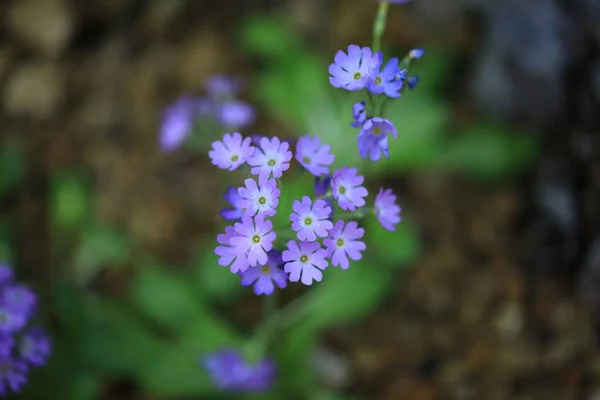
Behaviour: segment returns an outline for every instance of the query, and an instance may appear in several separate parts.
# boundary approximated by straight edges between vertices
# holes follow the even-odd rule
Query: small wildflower
[[[379,62],[375,70],[368,86],[368,90],[372,93],[377,95],[384,93],[389,97],[394,98],[401,97],[399,92],[402,86],[403,82],[396,79],[396,75],[401,71],[398,64],[398,58],[391,58],[386,64],[382,71],[383,59]]]
[[[413,49],[409,51],[408,55],[409,59],[413,60],[417,60],[419,59],[425,54],[425,50],[421,48],[416,48],[418,49]]]
[[[276,214],[276,208],[279,201],[280,191],[277,187],[275,179],[264,181],[259,184],[253,179],[245,179],[245,187],[240,187],[238,190],[238,194],[242,200],[241,203],[241,208],[245,210],[245,214],[249,216],[254,216],[258,214],[263,214],[267,216],[272,216]]]
[[[338,220],[330,233],[329,237],[325,238],[323,243],[327,248],[327,255],[331,258],[332,266],[339,266],[344,270],[349,267],[349,258],[355,261],[362,258],[361,252],[367,248],[364,242],[360,240],[364,235],[364,229],[358,227],[357,222],[353,221],[346,223],[342,220]]]
[[[408,70],[406,69],[402,69],[396,74],[395,79],[395,80],[400,81],[405,81],[407,76]]]
[[[338,201],[338,205],[344,210],[349,211],[354,211],[357,207],[361,207],[365,205],[364,197],[368,195],[367,189],[361,186],[364,180],[364,176],[358,175],[357,168],[342,167],[341,169],[334,172],[331,182],[333,197]]]
[[[233,100],[221,104],[219,108],[218,117],[223,125],[232,129],[241,129],[253,123],[255,119],[255,109],[250,105],[242,101]]]
[[[382,56],[381,52],[373,54],[372,50],[368,47],[360,47],[356,45],[350,45],[348,48],[348,55],[341,50],[336,53],[333,63],[329,67],[329,72],[332,76],[329,78],[332,85],[337,88],[342,88],[348,90],[361,90],[369,83],[370,77],[374,69]]]
[[[4,397],[11,393],[18,393],[27,382],[28,368],[26,363],[9,355],[7,355],[0,358],[0,397]]]
[[[220,210],[220,215],[226,220],[232,221],[236,221],[240,219],[244,212],[242,208],[243,201],[242,197],[238,193],[238,189],[229,185],[223,196],[227,202],[229,202],[233,207]]]
[[[289,149],[289,144],[276,137],[270,139],[262,137],[260,142],[260,146],[248,161],[248,165],[252,166],[251,173],[259,176],[260,179],[268,179],[272,176],[274,178],[280,178],[284,172],[289,168],[289,164],[292,157],[292,153]]]
[[[239,352],[232,349],[225,349],[210,354],[201,358],[201,362],[209,374],[214,384],[219,388],[223,390],[237,392],[265,392],[270,389],[274,381],[276,372],[275,365],[271,360],[265,359],[255,364],[249,364],[244,360]]]
[[[237,132],[233,133],[234,134],[225,133],[222,141],[216,141],[212,143],[212,150],[208,151],[213,164],[220,168],[231,171],[235,170],[251,157],[255,149],[250,145],[251,139],[249,138],[242,138],[241,134]]]
[[[272,230],[273,226],[271,221],[265,219],[264,216],[259,214],[253,218],[246,215],[242,217],[241,222],[235,223],[234,228],[238,236],[231,238],[230,243],[241,252],[246,255],[249,266],[265,265],[268,259],[267,254],[272,248],[273,242],[277,236]]]
[[[350,123],[352,127],[358,127],[363,125],[367,118],[366,106],[366,102],[365,101],[361,101],[359,102],[354,104],[353,107],[353,116],[354,122]]]
[[[330,188],[331,179],[331,175],[327,175],[319,177],[315,177],[314,182],[314,193],[316,197],[322,197],[326,196]]]
[[[34,314],[37,303],[37,296],[29,287],[19,284],[6,286],[2,292],[1,299],[1,304],[8,309],[23,315],[28,319]]]
[[[49,336],[39,327],[35,327],[24,334],[19,345],[19,353],[21,358],[33,366],[44,366],[50,354],[51,348],[51,344]]]
[[[313,281],[321,282],[322,278],[322,272],[328,265],[326,258],[326,250],[322,249],[319,242],[311,242],[303,241],[298,244],[295,240],[289,240],[287,249],[283,251],[282,258],[285,263],[284,269],[289,275],[289,281],[296,282],[300,281],[306,285],[312,285]]]
[[[408,83],[409,89],[412,90],[414,89],[420,80],[421,79],[417,76],[410,76],[407,81]]]
[[[399,214],[401,210],[399,206],[396,203],[396,195],[389,189],[385,189],[381,188],[375,199],[374,208],[377,219],[384,228],[389,231],[395,231],[395,225],[401,221]]]
[[[164,110],[161,123],[159,138],[159,143],[160,147],[163,152],[170,152],[178,148],[186,139],[192,131],[197,110],[197,101],[188,95],[183,95]]]
[[[238,236],[238,235],[235,231],[234,227],[228,226],[225,229],[225,233],[217,235],[217,241],[220,245],[215,248],[215,254],[219,256],[218,263],[220,266],[229,267],[231,272],[235,273],[242,272],[248,269],[249,265],[244,251],[239,251],[239,249],[231,243],[232,239]]]
[[[306,135],[297,140],[295,158],[301,165],[313,175],[318,176],[329,173],[329,166],[335,161],[335,156],[330,153],[331,147],[326,144],[321,144],[321,140],[317,137]]]
[[[327,236],[328,232],[333,226],[332,222],[328,220],[331,214],[331,209],[325,201],[321,199],[316,199],[313,205],[311,198],[304,195],[301,202],[297,200],[293,202],[292,207],[294,212],[290,215],[291,224],[292,229],[297,232],[298,239],[302,241],[314,241],[319,237],[323,238]]]
[[[221,74],[217,74],[210,77],[205,83],[205,88],[208,93],[211,97],[227,97],[235,95],[240,91],[241,87],[241,81],[237,78]]]
[[[392,122],[383,118],[375,117],[366,121],[357,138],[357,142],[360,156],[365,159],[369,155],[371,161],[378,161],[381,157],[382,151],[386,158],[389,157],[388,148],[388,134],[392,134],[397,139],[397,132]]]
[[[242,273],[242,277],[241,284],[244,286],[254,285],[254,293],[257,295],[271,295],[274,291],[276,286],[282,289],[287,286],[287,275],[281,268],[277,268],[283,264],[280,251],[272,250],[267,253],[268,257],[267,263],[262,266],[251,267]]]

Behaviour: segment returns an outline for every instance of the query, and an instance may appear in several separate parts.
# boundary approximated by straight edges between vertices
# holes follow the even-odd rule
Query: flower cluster
[[[277,138],[261,138],[256,148],[250,138],[244,138],[237,132],[232,134],[226,133],[221,140],[213,143],[209,155],[213,164],[220,168],[233,171],[244,165],[253,176],[246,179],[241,187],[228,187],[224,196],[231,206],[221,211],[223,219],[235,222],[216,237],[218,244],[215,250],[219,265],[229,267],[231,272],[241,275],[242,285],[248,286],[253,285],[255,294],[271,295],[276,287],[283,288],[287,286],[287,281],[298,282],[308,285],[322,280],[324,271],[330,264],[347,270],[351,260],[360,260],[366,247],[363,241],[364,231],[353,218],[359,218],[366,208],[367,189],[363,185],[364,179],[355,168],[343,167],[330,173],[330,167],[335,159],[329,145],[322,143],[318,137],[307,135],[296,140],[294,154],[290,149],[290,144]],[[280,179],[289,168],[292,158],[296,159],[301,168],[315,177],[314,197],[304,196],[293,201],[289,216],[289,225],[275,229],[270,219],[277,213],[281,191]],[[392,230],[400,220],[400,209],[395,202],[395,197],[390,190],[381,189],[371,210],[385,229]],[[335,206],[346,212],[343,219],[333,220]],[[277,235],[286,242],[282,249],[275,249]]]
[[[225,349],[207,355],[202,357],[200,361],[208,372],[212,380],[216,386],[223,390],[238,392],[265,392],[270,388],[274,380],[276,369],[273,361],[266,359],[254,364],[247,363],[240,353],[232,349]]]
[[[182,145],[192,132],[196,121],[203,118],[211,118],[220,125],[230,129],[241,129],[251,124],[255,118],[255,110],[251,105],[235,98],[242,88],[241,82],[234,78],[223,75],[214,75],[205,83],[206,97],[197,97],[186,94],[179,97],[163,112],[159,137],[159,144],[162,151],[170,152]]]
[[[392,99],[401,97],[403,90],[407,87],[411,90],[415,88],[419,80],[418,76],[408,76],[408,69],[413,61],[422,57],[425,51],[421,49],[412,49],[402,61],[394,57],[384,62],[383,52],[373,52],[371,48],[354,45],[349,45],[346,53],[341,50],[336,53],[333,63],[329,66],[330,82],[334,87],[352,91],[367,89],[369,93],[370,105],[365,100],[354,104],[352,112],[353,116],[352,126],[361,129],[356,140],[361,158],[369,157],[371,161],[379,161],[382,155],[389,158],[388,143],[388,135],[397,138],[397,131],[392,122],[383,117],[386,104]],[[382,101],[377,103],[380,97],[384,97]]]
[[[14,281],[12,270],[7,265],[1,264],[0,269],[0,397],[19,392],[26,382],[30,368],[44,366],[51,352],[51,344],[49,336],[38,326],[31,326],[31,322],[36,313],[37,297],[31,289]]]

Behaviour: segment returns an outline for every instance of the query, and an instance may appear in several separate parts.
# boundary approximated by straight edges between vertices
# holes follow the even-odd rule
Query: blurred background
[[[0,5],[0,258],[14,266],[18,276],[39,293],[43,324],[53,337],[53,354],[48,365],[33,372],[20,397],[26,399],[308,399],[312,400],[403,399],[600,399],[600,364],[596,344],[600,306],[600,28],[599,0],[416,0],[390,9],[382,47],[387,57],[403,57],[410,48],[424,47],[427,54],[410,69],[422,79],[416,89],[393,103],[387,116],[398,127],[398,139],[390,142],[390,158],[367,166],[358,156],[350,109],[358,95],[332,88],[326,70],[336,51],[351,44],[370,45],[376,0],[3,0]],[[219,216],[226,184],[239,185],[240,177],[215,169],[206,154],[225,129],[199,122],[187,144],[171,152],[160,151],[159,140],[163,111],[182,94],[205,95],[205,82],[215,74],[228,74],[244,82],[239,98],[256,108],[256,121],[241,132],[289,138],[310,133],[331,144],[339,163],[356,166],[364,173],[371,194],[381,186],[394,188],[404,218],[395,234],[369,227],[368,256],[345,271],[328,271],[322,283],[306,290],[293,284],[279,294],[282,304],[304,294],[307,300],[300,323],[280,337],[273,354],[280,368],[275,392],[251,397],[218,392],[196,359],[203,352],[243,345],[260,319],[261,300],[215,260],[215,236],[225,225]]]

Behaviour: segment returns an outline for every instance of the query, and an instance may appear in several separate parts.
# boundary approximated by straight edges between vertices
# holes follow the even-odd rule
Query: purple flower
[[[329,166],[334,162],[335,158],[334,154],[330,154],[331,147],[326,144],[321,144],[321,140],[317,137],[306,135],[297,140],[295,158],[301,165],[313,175],[318,176],[329,173]]]
[[[183,95],[172,104],[164,110],[161,123],[159,138],[159,144],[162,151],[167,152],[171,152],[180,146],[190,134],[192,130],[197,110],[197,101],[188,95]]]
[[[415,88],[419,81],[420,80],[418,76],[412,76],[408,78],[408,81],[409,89],[412,90]]]
[[[228,186],[227,190],[223,195],[226,201],[228,201],[232,206],[232,208],[222,209],[220,212],[221,216],[226,220],[235,221],[239,220],[243,214],[242,203],[243,205],[243,200],[238,193],[238,189],[232,186]]]
[[[40,327],[35,327],[23,335],[19,347],[19,351],[21,358],[33,366],[42,366],[46,363],[51,351],[51,343],[50,338]]]
[[[269,179],[271,176],[275,178],[280,178],[285,170],[289,169],[289,163],[292,157],[292,153],[289,149],[289,143],[280,141],[276,136],[271,139],[262,137],[260,145],[248,161],[248,164],[252,166],[251,173],[259,176],[260,179]]]
[[[8,309],[20,314],[24,315],[26,319],[29,319],[35,311],[37,303],[37,296],[30,288],[24,285],[17,284],[17,285],[8,286],[3,289],[1,297],[1,304]]]
[[[389,158],[388,145],[388,134],[392,134],[397,139],[397,132],[392,122],[383,118],[375,117],[366,121],[357,137],[357,142],[359,153],[362,158],[366,158],[368,154],[371,161],[378,161],[381,157],[382,151],[386,158]]]
[[[205,356],[201,360],[202,364],[209,374],[214,384],[219,388],[223,390],[239,392],[265,392],[269,390],[273,383],[276,371],[275,365],[270,359],[264,359],[257,363],[253,364],[247,363],[242,357],[238,351],[231,349],[224,349]]]
[[[324,200],[318,199],[313,204],[311,198],[304,195],[301,202],[297,200],[293,202],[292,207],[294,212],[290,215],[291,224],[292,229],[297,232],[298,239],[302,241],[315,241],[319,237],[326,237],[329,231],[333,226],[332,222],[328,220],[331,214],[331,208]]]
[[[231,238],[230,243],[241,252],[247,255],[247,261],[250,266],[265,265],[268,259],[267,254],[272,248],[272,244],[276,237],[276,233],[272,231],[273,227],[271,221],[265,219],[264,216],[259,214],[255,217],[243,216],[240,222],[235,223],[234,228],[236,232],[239,236]]]
[[[396,76],[400,70],[398,63],[399,62],[398,58],[391,58],[386,64],[382,71],[383,60],[380,61],[377,66],[368,85],[368,90],[372,93],[377,95],[384,93],[389,97],[394,98],[400,97],[399,91],[404,83],[400,80],[396,80]]]
[[[12,334],[6,334],[2,333],[4,334],[0,334],[0,359],[7,356],[11,355],[14,347],[14,339]]]
[[[245,179],[245,187],[241,187],[238,189],[238,193],[241,199],[241,208],[245,210],[245,215],[252,216],[259,214],[264,214],[267,216],[272,216],[276,214],[276,208],[279,202],[280,190],[277,188],[275,179],[271,179],[268,181],[263,181],[258,185],[254,179]]]
[[[233,133],[234,134],[225,133],[222,141],[216,141],[212,143],[212,150],[208,151],[213,164],[223,169],[227,169],[231,171],[235,170],[252,156],[255,148],[250,145],[251,139],[249,138],[242,138],[241,134],[237,132]]]
[[[381,188],[375,199],[374,208],[377,219],[384,228],[389,231],[395,231],[395,225],[401,221],[399,214],[401,210],[399,206],[396,203],[396,197],[390,189],[385,189]]]
[[[361,207],[365,205],[364,197],[368,195],[367,189],[361,186],[364,180],[364,176],[358,175],[357,168],[342,167],[341,169],[334,172],[331,183],[333,196],[338,202],[341,209],[348,211],[354,211],[357,207]]]
[[[226,97],[231,96],[237,94],[240,90],[242,85],[240,79],[233,77],[221,74],[217,74],[210,77],[205,83],[205,88],[211,97]]]
[[[401,69],[396,75],[394,80],[403,81],[406,79],[408,71],[407,69]]]
[[[216,247],[215,254],[219,256],[218,264],[222,266],[229,267],[231,272],[235,273],[242,272],[248,269],[249,267],[245,251],[241,251],[235,246],[231,242],[232,239],[238,236],[234,228],[228,225],[225,229],[225,233],[217,235],[217,242],[221,245]]]
[[[232,129],[241,129],[253,123],[255,119],[255,112],[253,107],[247,103],[242,101],[233,100],[224,103],[220,105],[219,118],[223,125]]]
[[[408,54],[409,59],[413,60],[417,60],[421,58],[425,53],[425,50],[421,48],[416,48],[418,49],[412,49]]]
[[[360,252],[365,250],[366,246],[364,242],[360,240],[364,235],[364,229],[358,227],[358,223],[350,220],[347,224],[342,220],[338,220],[330,233],[329,237],[325,238],[323,243],[327,248],[327,256],[331,258],[332,266],[339,266],[344,270],[349,267],[349,258],[356,261],[362,258],[362,254]]]
[[[283,290],[287,285],[287,274],[282,270],[277,267],[283,264],[280,251],[275,250],[268,251],[268,260],[266,264],[262,266],[252,267],[245,271],[242,275],[241,285],[246,286],[254,285],[254,293],[257,295],[271,295],[274,291],[275,285]]]
[[[331,174],[330,176],[329,174],[321,177],[315,177],[314,184],[314,192],[316,197],[321,197],[326,196],[328,191],[329,191],[331,180]]]
[[[11,267],[7,264],[5,264],[0,262],[0,285],[3,285],[11,283],[13,281],[14,277],[13,271]]]
[[[9,355],[0,358],[0,397],[4,397],[11,393],[18,393],[25,384],[27,380],[28,368],[26,363],[16,359]]]
[[[349,90],[358,90],[362,89],[368,84],[371,75],[378,62],[383,57],[381,52],[373,54],[372,50],[368,47],[360,47],[356,45],[350,45],[348,48],[348,55],[341,50],[336,53],[333,63],[329,65],[330,82],[334,87]]]
[[[350,125],[353,127],[358,127],[363,125],[367,118],[366,106],[366,102],[364,101],[360,101],[362,102],[355,103],[353,106],[353,116],[354,122]]]
[[[311,242],[303,241],[298,244],[295,240],[289,240],[287,249],[283,251],[282,258],[285,263],[284,268],[285,272],[289,273],[289,281],[296,282],[300,281],[306,285],[312,285],[313,281],[321,282],[322,278],[322,272],[328,265],[326,258],[326,250],[322,249],[319,242]]]

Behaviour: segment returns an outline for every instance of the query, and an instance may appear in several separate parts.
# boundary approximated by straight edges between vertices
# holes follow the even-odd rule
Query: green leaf
[[[451,142],[444,155],[443,162],[446,167],[457,170],[473,178],[485,180],[492,180],[505,179],[518,173],[528,166],[537,154],[538,147],[537,142],[532,136],[522,133],[510,131],[500,126],[487,122],[472,125]]]
[[[189,283],[193,281],[158,268],[147,268],[136,275],[131,286],[131,295],[133,302],[146,317],[170,329],[181,336],[183,341],[192,345],[199,351],[213,350],[222,346],[235,344],[238,340],[235,334],[226,324],[215,317],[207,305],[192,294],[193,286]]]
[[[0,148],[0,197],[4,195],[16,185],[20,182],[24,174],[25,168],[25,158],[22,150],[18,146],[11,144],[7,144]]]
[[[265,17],[248,17],[241,26],[239,37],[242,48],[245,51],[263,56],[276,57],[293,57],[301,46],[297,36],[290,28],[289,24],[287,24],[281,19]]]
[[[75,259],[75,269],[78,281],[84,283],[89,282],[103,267],[109,267],[123,263],[127,260],[131,252],[132,244],[129,237],[108,227],[102,226],[94,226],[84,230],[81,240]]]
[[[392,232],[385,230],[374,216],[372,216],[366,219],[366,224],[365,228],[366,234],[366,243],[368,243],[368,251],[369,257],[375,259],[384,266],[397,267],[402,267],[410,264],[417,260],[421,250],[420,241],[415,227],[409,222],[404,220],[396,226],[396,231]]]
[[[89,212],[90,200],[90,196],[84,179],[80,173],[68,171],[55,174],[52,179],[51,198],[51,218],[53,225],[60,229],[65,229],[81,227],[84,223]]]

